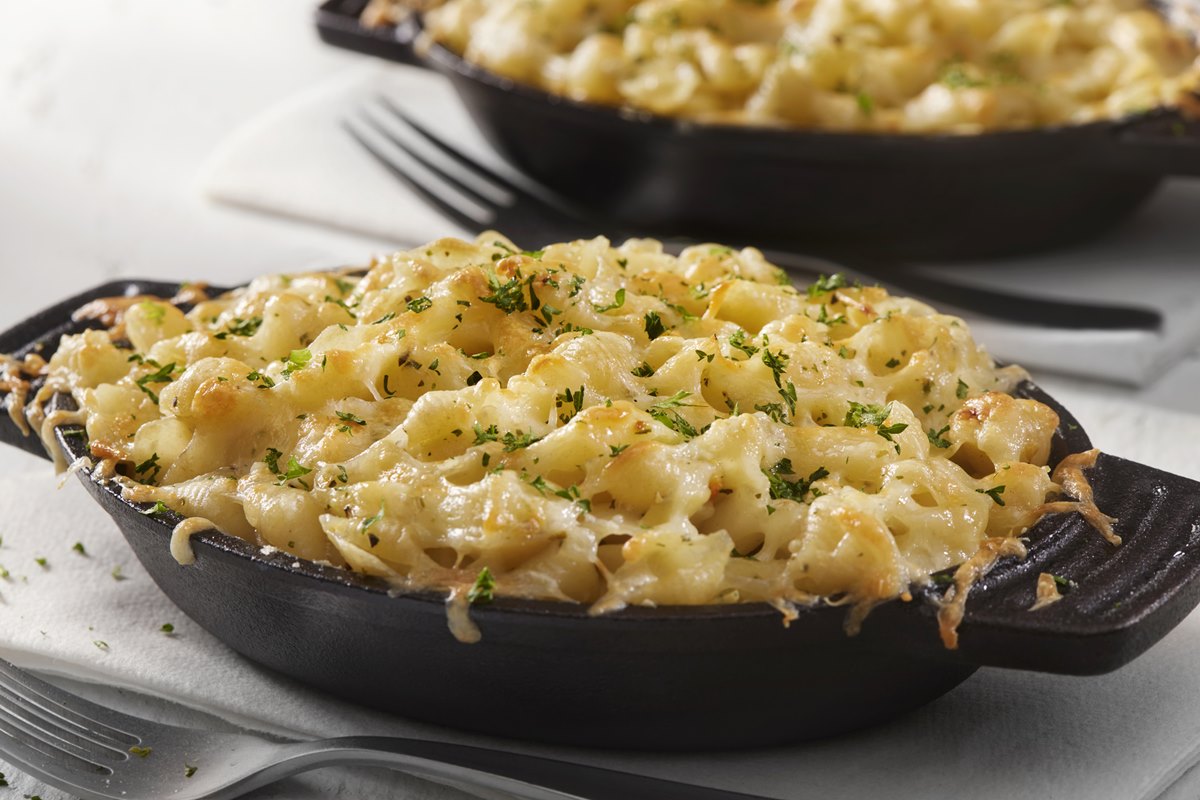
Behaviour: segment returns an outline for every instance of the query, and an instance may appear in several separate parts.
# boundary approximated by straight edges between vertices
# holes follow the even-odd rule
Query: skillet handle
[[[1028,558],[1003,564],[972,591],[960,632],[960,657],[975,664],[1070,674],[1098,674],[1116,669],[1146,651],[1200,603],[1200,483],[1103,453],[1087,474],[1101,509],[1119,520],[1115,528],[1124,543],[1114,547],[1077,514],[1055,514],[1044,519],[1029,532]],[[1059,601],[1034,612],[1027,609],[1034,603],[1037,577],[1043,571],[1072,582]]]
[[[327,44],[417,67],[428,67],[425,61],[418,55],[416,45],[422,29],[418,15],[411,14],[396,26],[366,27],[359,19],[366,4],[365,0],[325,0],[317,10],[315,19],[319,37]]]
[[[74,320],[73,313],[87,303],[100,298],[145,294],[170,298],[180,290],[180,284],[140,280],[121,280],[103,284],[75,295],[29,317],[0,334],[0,352],[21,359],[32,353],[48,359],[56,352],[61,336],[100,326],[95,320]],[[49,458],[38,436],[25,434],[8,414],[9,399],[7,394],[0,394],[0,441],[40,457]]]
[[[1160,112],[1118,127],[1114,135],[1114,140],[1119,156],[1119,163],[1134,170],[1165,175],[1200,175],[1200,119],[1193,119],[1175,112]]]

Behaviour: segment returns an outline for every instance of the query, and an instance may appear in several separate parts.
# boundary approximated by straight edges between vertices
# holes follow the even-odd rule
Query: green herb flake
[[[495,580],[489,568],[485,566],[478,574],[472,586],[467,595],[468,602],[472,605],[483,605],[493,602],[494,598]]]
[[[159,367],[156,371],[143,376],[136,381],[136,384],[140,390],[150,397],[155,404],[159,404],[159,395],[148,387],[149,384],[160,384],[169,383],[173,381],[172,373],[176,370],[176,365],[173,361],[172,363]],[[152,364],[152,360],[146,360],[146,364]]]
[[[289,355],[285,360],[286,366],[282,374],[285,379],[289,379],[293,373],[306,367],[311,361],[313,356],[310,350],[306,349],[291,350]]]
[[[215,338],[223,340],[230,336],[249,337],[254,336],[262,325],[263,321],[262,317],[255,316],[248,319],[236,318],[226,326],[226,330],[217,334]]]
[[[666,329],[658,313],[653,311],[647,313],[644,317],[644,328],[648,338],[652,341],[664,334]]]
[[[957,398],[961,400],[967,398],[969,393],[969,386],[962,379],[958,379],[955,393]]]
[[[344,422],[351,423],[360,426],[366,426],[367,422],[362,418],[350,412],[336,411],[336,417]]]
[[[875,427],[877,434],[886,440],[893,443],[898,454],[901,446],[892,439],[893,435],[901,433],[909,426],[905,423],[896,423],[889,426],[885,424],[887,419],[890,414],[892,405],[882,406],[869,404],[865,405],[850,400],[850,408],[843,422],[843,426],[860,428],[869,427]]]
[[[161,471],[162,467],[159,463],[159,455],[155,451],[148,459],[139,464],[135,465],[134,470],[136,475],[138,475],[143,483],[153,484]]]
[[[411,312],[419,314],[427,310],[432,307],[433,301],[429,298],[425,296],[421,296],[407,302],[406,306]]]
[[[950,426],[946,425],[938,431],[931,428],[927,431],[927,436],[931,445],[938,448],[947,448],[951,446],[951,442],[947,439],[943,438],[944,434],[950,430]]]
[[[637,377],[649,377],[654,375],[655,371],[648,363],[643,362],[640,366],[631,371],[631,374]]]
[[[617,290],[612,303],[605,305],[599,305],[593,304],[594,310],[598,313],[603,313],[611,310],[615,310],[624,306],[626,298],[626,289],[622,287]]]
[[[488,276],[489,285],[492,290],[492,294],[478,297],[482,302],[489,303],[508,314],[528,310],[528,306],[523,288],[523,281],[519,273],[503,284],[495,274]]]
[[[988,495],[998,505],[1002,507],[1005,506],[1005,502],[1001,496],[1005,491],[1006,485],[1000,485],[987,489],[976,489],[977,492]]]
[[[382,502],[378,513],[364,520],[361,525],[361,531],[364,533],[368,533],[369,529],[379,522],[385,515],[385,508]]]
[[[86,549],[82,542],[76,542],[71,549],[82,556],[87,556]]]
[[[763,474],[767,477],[770,489],[770,497],[777,500],[782,499],[798,502],[804,502],[813,484],[831,474],[823,466],[819,467],[810,474],[807,479],[787,480],[784,476],[794,475],[794,468],[789,458],[783,458],[768,470],[762,470]]]
[[[166,308],[162,304],[147,300],[139,303],[138,307],[145,315],[149,320],[155,324],[161,325],[165,319],[166,313]]]
[[[197,773],[198,767],[189,764],[185,764],[185,768],[184,772],[185,778],[191,778]]]
[[[729,342],[730,346],[745,353],[748,358],[754,356],[759,350],[759,348],[748,343],[747,339],[748,335],[744,330],[739,329],[730,337]]]
[[[816,281],[807,288],[807,295],[810,299],[814,299],[823,294],[829,293],[841,288],[844,288],[849,285],[844,277],[839,272],[827,277],[822,274]]]
[[[152,748],[148,747],[138,746],[134,745],[128,749],[131,754],[140,758],[145,758],[152,754]]]
[[[160,632],[167,635],[171,635],[175,632],[175,628],[173,624],[168,622],[169,623],[163,623],[160,628]]]
[[[680,407],[690,406],[682,401],[692,393],[682,390],[677,392],[672,397],[659,401],[648,408],[648,413],[657,421],[688,439],[694,438],[701,433],[674,409]]]

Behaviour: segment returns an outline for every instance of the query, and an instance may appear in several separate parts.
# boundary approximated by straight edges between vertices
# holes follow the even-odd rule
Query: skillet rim
[[[845,131],[777,125],[713,122],[670,116],[629,106],[615,106],[589,101],[582,101],[503,76],[468,60],[444,45],[419,38],[425,36],[423,24],[418,18],[413,24],[415,45],[409,44],[417,60],[494,89],[553,108],[564,109],[608,123],[640,125],[644,131],[657,135],[701,140],[705,137],[760,138],[769,144],[792,142],[865,144],[888,147],[912,143],[917,147],[989,147],[1045,136],[1055,138],[1071,134],[1078,135],[1114,133],[1145,123],[1185,118],[1182,106],[1165,104],[1121,116],[1082,122],[985,131],[976,133],[876,131]],[[1194,101],[1200,105],[1200,84],[1189,92]]]

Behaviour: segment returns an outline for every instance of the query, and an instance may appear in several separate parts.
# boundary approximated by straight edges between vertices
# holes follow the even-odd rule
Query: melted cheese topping
[[[162,503],[195,522],[177,527],[171,548],[187,561],[189,534],[210,525],[258,544],[393,581],[397,586],[448,589],[454,609],[498,594],[589,603],[596,613],[627,606],[765,601],[794,616],[794,605],[824,598],[864,610],[928,581],[930,573],[959,564],[957,614],[971,580],[1000,554],[1021,552],[1017,537],[1040,516],[1056,488],[1045,468],[1058,418],[1046,405],[1007,394],[1021,374],[996,367],[960,320],[874,287],[854,289],[835,277],[800,291],[756,250],[697,245],[674,258],[653,241],[578,241],[527,254],[496,233],[471,242],[447,239],[373,263],[364,276],[328,273],[268,277],[185,311],[157,298],[118,304],[110,328],[65,337],[47,368],[42,398],[69,391],[79,404],[93,453],[118,468],[128,499]]]
[[[641,109],[659,114],[733,123],[790,125],[839,130],[970,133],[988,130],[1083,122],[1196,101],[1188,93],[1200,84],[1200,61],[1193,43],[1140,0],[653,0],[449,0],[424,15],[427,35],[491,71],[574,99]]]

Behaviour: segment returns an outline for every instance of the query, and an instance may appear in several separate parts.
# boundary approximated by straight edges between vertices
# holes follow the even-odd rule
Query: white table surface
[[[361,56],[328,48],[318,42],[311,21],[315,0],[32,0],[0,0],[0,276],[0,328],[81,288],[119,277],[155,277],[235,284],[262,273],[364,261],[370,254],[388,249],[386,243],[219,207],[201,198],[195,186],[200,165],[231,130],[266,107],[316,81],[361,62]],[[1200,357],[1192,357],[1150,387],[1133,389],[1043,375],[1036,376],[1051,392],[1060,387],[1146,403],[1148,415],[1157,407],[1200,412]],[[6,449],[0,452],[0,476],[14,476],[31,469],[33,458]]]

